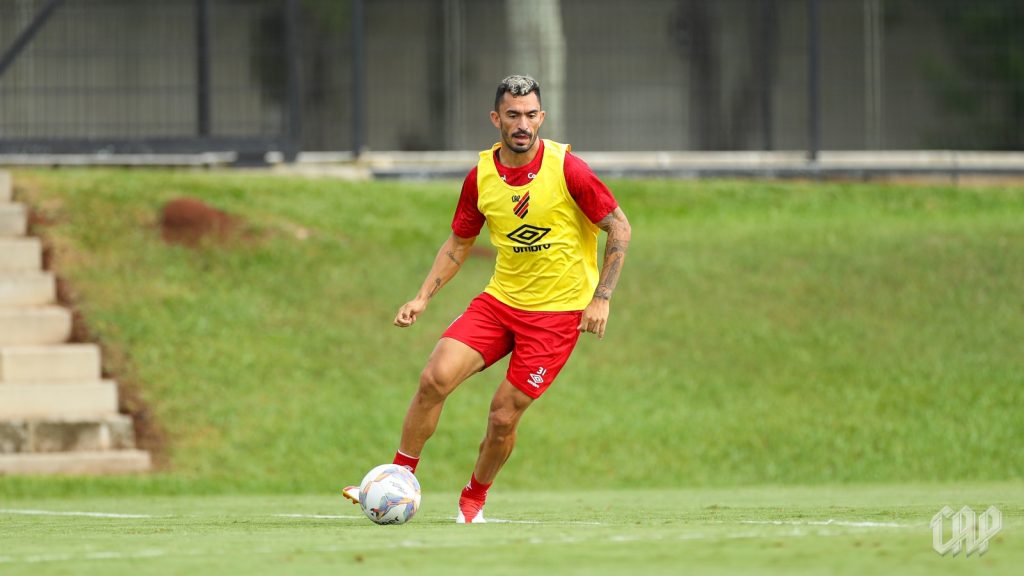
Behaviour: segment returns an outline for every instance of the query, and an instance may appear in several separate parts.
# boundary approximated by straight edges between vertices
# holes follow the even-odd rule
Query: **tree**
[[[566,42],[562,21],[560,0],[506,0],[505,5],[510,54],[510,73],[531,75],[541,84],[543,106],[547,113],[543,130],[545,134],[563,141],[568,140],[565,130],[565,116],[564,99],[566,75]]]
[[[933,145],[963,149],[1024,150],[1024,34],[1020,31],[1024,20],[1024,5],[1018,0],[974,0],[970,2],[918,0],[918,6],[939,18],[949,51],[947,56],[927,61],[925,71],[943,115],[941,128],[932,135]]]
[[[766,121],[764,101],[758,103],[753,96],[770,97],[766,86],[773,73],[774,61],[769,59],[774,52],[775,0],[748,0],[738,5],[730,5],[729,18],[711,0],[680,0],[674,16],[669,23],[671,36],[680,55],[687,64],[689,83],[689,109],[691,148],[699,150],[728,150],[745,149],[752,145],[751,138]],[[743,63],[735,77],[728,83],[722,72],[726,50],[743,57]],[[728,45],[721,31],[724,26],[740,27],[743,31]],[[757,17],[735,18],[735,8],[748,11]]]

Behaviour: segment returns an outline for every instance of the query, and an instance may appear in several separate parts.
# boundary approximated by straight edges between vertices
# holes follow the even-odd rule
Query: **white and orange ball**
[[[420,486],[418,480],[407,468],[393,464],[386,464],[375,467],[365,476],[360,484],[360,506],[365,515],[372,521],[378,524],[403,524],[409,521],[419,509],[421,498]]]

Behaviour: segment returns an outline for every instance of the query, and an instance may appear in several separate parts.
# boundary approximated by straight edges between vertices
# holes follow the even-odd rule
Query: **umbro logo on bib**
[[[519,244],[527,246],[531,246],[535,244],[551,231],[551,228],[546,228],[538,227],[527,224],[523,224],[512,232],[505,235],[510,239]]]
[[[506,235],[511,240],[524,246],[512,246],[514,253],[521,253],[536,252],[549,249],[552,245],[549,243],[542,244],[538,243],[551,229],[532,226],[528,224],[524,224],[512,232]]]

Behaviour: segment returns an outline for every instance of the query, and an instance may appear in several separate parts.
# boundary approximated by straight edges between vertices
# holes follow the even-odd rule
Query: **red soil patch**
[[[168,243],[195,247],[207,239],[222,243],[230,238],[239,225],[238,219],[197,199],[185,197],[169,201],[162,207],[160,219],[162,238]]]

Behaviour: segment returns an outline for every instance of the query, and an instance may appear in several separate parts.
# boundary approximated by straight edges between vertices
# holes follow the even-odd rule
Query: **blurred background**
[[[528,73],[539,79],[548,116],[545,135],[591,151],[699,151],[936,150],[1020,151],[1024,147],[1024,3],[1017,0],[381,0],[0,0],[0,153],[253,152],[281,151],[287,159],[301,152],[429,151],[481,149],[495,138],[487,118],[496,84],[509,73]]]

